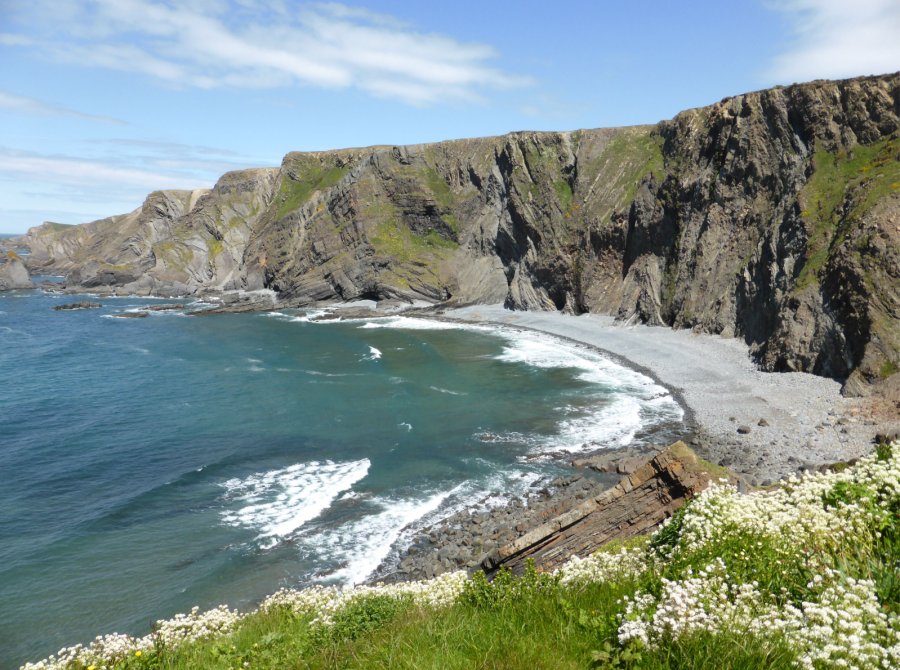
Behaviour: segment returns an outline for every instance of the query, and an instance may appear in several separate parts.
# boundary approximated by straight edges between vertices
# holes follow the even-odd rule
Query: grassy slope
[[[698,635],[676,641],[656,652],[623,652],[616,643],[617,615],[623,611],[623,597],[651,587],[658,578],[591,583],[574,588],[556,585],[547,577],[534,573],[521,579],[472,588],[462,601],[442,608],[415,607],[385,598],[371,598],[346,609],[335,621],[334,628],[324,635],[305,619],[280,611],[255,615],[244,622],[238,632],[221,640],[182,647],[173,654],[164,654],[153,666],[173,669],[206,668],[237,669],[242,667],[279,669],[372,668],[422,670],[469,669],[522,670],[528,668],[553,670],[600,667],[740,669],[791,667],[796,655],[778,638],[758,639],[741,635]],[[136,658],[133,667],[147,667]]]

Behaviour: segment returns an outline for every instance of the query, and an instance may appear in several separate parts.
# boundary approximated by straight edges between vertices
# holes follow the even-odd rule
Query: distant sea
[[[362,582],[385,559],[395,559],[418,528],[495,493],[493,503],[527,491],[539,478],[560,475],[563,461],[529,455],[660,440],[681,428],[682,409],[649,378],[610,361],[593,350],[534,333],[479,326],[461,326],[400,316],[380,320],[311,323],[306,312],[189,317],[177,312],[154,312],[147,319],[118,319],[114,313],[166,300],[51,295],[40,291],[0,292],[0,668],[13,668],[105,633],[147,634],[150,620],[225,603],[245,610],[281,586]],[[101,301],[103,309],[54,313],[52,305],[86,299]]]

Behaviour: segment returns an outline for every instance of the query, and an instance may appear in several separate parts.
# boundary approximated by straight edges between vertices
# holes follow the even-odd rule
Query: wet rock
[[[170,311],[181,310],[185,309],[185,305],[181,303],[177,303],[173,304],[167,304],[155,305],[144,307],[144,311]]]
[[[52,308],[55,311],[75,310],[99,308],[103,306],[99,303],[88,301],[81,301],[79,302],[57,305]]]

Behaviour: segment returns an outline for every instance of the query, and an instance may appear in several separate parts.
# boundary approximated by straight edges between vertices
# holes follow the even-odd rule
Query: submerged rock
[[[181,310],[185,309],[185,305],[181,303],[174,304],[168,304],[148,306],[143,308],[146,311],[166,311]]]
[[[99,308],[103,306],[99,303],[88,301],[80,301],[80,302],[57,305],[52,308],[55,311],[90,309]]]

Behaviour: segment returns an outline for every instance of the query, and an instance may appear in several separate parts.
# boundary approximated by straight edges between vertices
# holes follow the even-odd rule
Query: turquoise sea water
[[[310,323],[303,312],[192,317],[161,311],[143,319],[118,319],[113,314],[163,300],[104,297],[102,309],[54,313],[52,305],[90,298],[23,291],[0,294],[0,664],[0,668],[15,668],[102,633],[149,633],[149,620],[222,603],[245,609],[278,588],[316,582],[361,582],[385,559],[393,559],[415,529],[493,493],[522,493],[539,478],[561,473],[560,461],[525,458],[537,453],[646,440],[679,430],[682,410],[650,379],[613,363],[591,350],[533,333],[482,327],[461,327],[399,316],[375,321]]]

